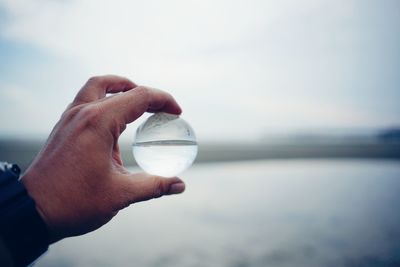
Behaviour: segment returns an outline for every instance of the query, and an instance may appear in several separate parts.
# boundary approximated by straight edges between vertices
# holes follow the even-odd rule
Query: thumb
[[[143,173],[138,173],[126,177],[126,181],[123,186],[124,186],[123,191],[127,193],[126,197],[128,198],[129,204],[137,202],[149,200],[154,198],[158,198],[164,195],[178,194],[183,192],[185,190],[185,186],[184,182],[177,177],[167,178],[147,174]]]

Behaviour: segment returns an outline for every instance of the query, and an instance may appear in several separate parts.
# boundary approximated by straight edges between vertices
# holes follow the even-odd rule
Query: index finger
[[[170,94],[160,90],[143,86],[138,86],[133,90],[127,91],[108,99],[101,104],[108,115],[109,120],[114,120],[116,119],[121,123],[127,124],[132,122],[141,116],[145,112],[163,112],[180,115],[182,111],[180,107],[173,97]]]
[[[107,93],[114,93],[123,92],[135,88],[137,85],[128,79],[127,78],[115,75],[105,75],[103,76],[95,76],[89,79],[86,83],[80,90],[76,96],[73,102],[75,104],[85,103],[94,101],[105,97]]]

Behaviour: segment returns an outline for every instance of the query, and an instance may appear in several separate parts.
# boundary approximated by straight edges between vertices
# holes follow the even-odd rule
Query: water
[[[197,154],[197,143],[193,141],[179,140],[170,140],[166,141],[155,141],[135,143],[132,147],[135,160],[142,169],[148,173],[151,174],[168,177],[176,176],[188,168],[193,162]]]
[[[180,176],[186,183],[186,191],[182,194],[134,204],[120,212],[110,223],[98,230],[83,236],[66,239],[51,246],[50,251],[40,259],[34,267],[67,266],[73,267],[102,266],[183,267],[240,267],[282,266],[311,267],[400,266],[400,162],[387,160],[269,160],[196,164]],[[141,171],[137,168],[131,168],[132,172]]]

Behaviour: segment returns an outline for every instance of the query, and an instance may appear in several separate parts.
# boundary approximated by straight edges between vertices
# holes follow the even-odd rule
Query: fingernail
[[[175,194],[182,193],[185,189],[185,184],[182,182],[177,182],[179,183],[175,183],[171,185],[169,189],[168,194]]]

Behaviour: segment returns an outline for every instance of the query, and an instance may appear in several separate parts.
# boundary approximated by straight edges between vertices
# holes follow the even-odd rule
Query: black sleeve
[[[0,162],[0,236],[12,259],[15,266],[26,266],[32,262],[47,250],[49,243],[49,235],[45,223],[37,211],[33,199],[28,195],[26,190],[22,183],[18,180],[20,173],[18,166]]]

